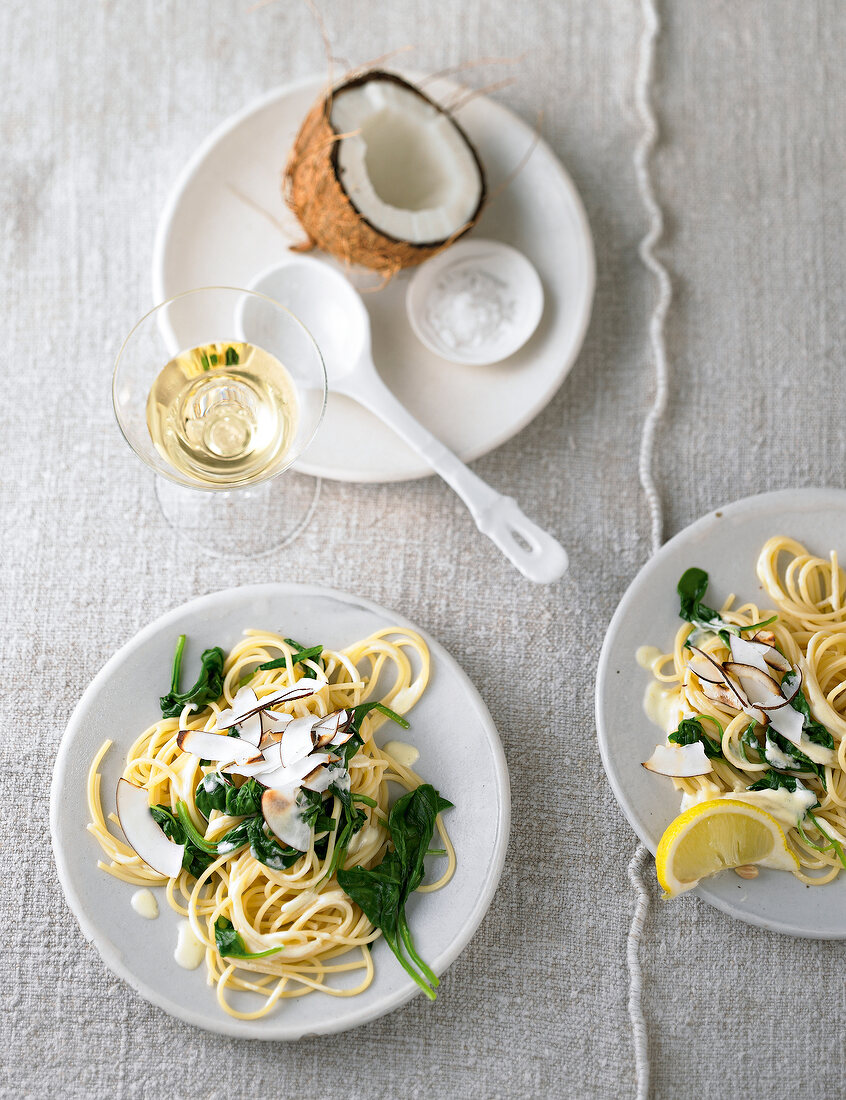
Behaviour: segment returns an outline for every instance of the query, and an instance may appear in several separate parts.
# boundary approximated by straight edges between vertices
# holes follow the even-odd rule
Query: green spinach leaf
[[[184,849],[182,865],[194,878],[198,878],[214,860],[211,855],[195,846],[187,836],[185,830],[169,808],[163,805],[151,807],[151,814],[167,836],[176,843],[185,845]]]
[[[235,930],[231,921],[224,917],[220,917],[215,923],[215,938],[217,949],[222,956],[245,959],[256,959],[275,954],[284,949],[282,946],[259,952],[251,952],[247,950],[243,937]]]
[[[266,830],[263,817],[259,815],[247,820],[246,824],[251,854],[259,862],[275,870],[283,870],[289,868],[304,854],[294,848],[282,846],[275,837]]]
[[[785,789],[794,794],[797,787],[797,781],[796,777],[790,776],[771,769],[765,773],[754,783],[750,785],[747,789],[751,791],[774,790]]]
[[[178,717],[186,704],[193,703],[201,707],[218,699],[223,691],[223,668],[225,656],[222,647],[215,647],[205,650],[201,656],[201,670],[197,681],[188,691],[181,693],[178,690],[185,639],[185,635],[179,636],[174,657],[170,691],[159,699],[163,718]]]
[[[264,788],[253,778],[248,779],[240,788],[225,778],[218,772],[210,772],[201,779],[196,789],[195,800],[198,809],[208,821],[212,809],[233,816],[248,816],[261,812],[261,801]]]
[[[761,763],[765,762],[765,758],[764,751],[755,733],[755,722],[751,722],[744,730],[740,737],[740,750],[741,754],[746,761],[752,763]],[[747,750],[752,748],[757,754],[757,760],[750,760]]]
[[[768,726],[767,735],[779,750],[791,759],[791,770],[813,773],[820,779],[824,790],[827,790],[824,766],[813,761],[797,748],[793,743]]]
[[[718,611],[701,602],[707,590],[709,579],[705,571],[697,567],[692,567],[683,574],[678,583],[677,587],[680,603],[680,616],[699,629],[708,630],[719,635],[725,645],[729,646],[729,634],[740,636],[743,631],[756,630],[775,621],[779,616],[775,615],[765,620],[742,628],[736,625],[725,622]]]
[[[800,689],[790,702],[791,707],[801,713],[804,718],[803,733],[814,743],[829,749],[834,749],[834,741],[830,732],[820,723],[815,720],[811,714],[809,705],[804,692]]]
[[[318,645],[307,648],[292,639],[286,637],[283,641],[296,651],[291,656],[291,665],[309,660],[319,660],[323,650],[323,645]],[[258,670],[262,671],[285,667],[287,663],[286,657],[281,657],[257,666]]]
[[[700,716],[699,718],[685,719],[680,722],[678,729],[669,735],[668,739],[671,743],[682,746],[702,742],[707,757],[712,759],[723,758],[721,742],[709,736],[705,731],[702,724],[703,719],[711,720],[723,733],[721,725],[709,716]]]
[[[423,861],[430,844],[437,813],[451,806],[430,784],[423,784],[397,801],[391,809],[388,822],[394,849],[387,853],[378,867],[371,869],[356,867],[336,871],[339,885],[362,910],[374,926],[379,927],[388,945],[404,969],[431,999],[435,999],[439,979],[417,953],[406,918],[405,906],[409,896],[420,884],[423,874]]]

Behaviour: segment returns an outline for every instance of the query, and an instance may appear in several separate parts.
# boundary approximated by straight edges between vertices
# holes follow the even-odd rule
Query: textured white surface
[[[521,54],[515,85],[496,94],[529,121],[544,107],[544,133],[582,191],[597,244],[598,298],[583,354],[555,400],[525,431],[475,467],[556,533],[571,551],[572,569],[558,586],[540,590],[519,577],[436,480],[396,486],[325,484],[313,523],[291,547],[257,563],[212,559],[180,546],[159,515],[150,480],[114,429],[109,397],[110,363],[123,336],[147,305],[153,230],[170,181],[201,138],[242,103],[322,64],[320,39],[307,12],[292,0],[249,13],[241,0],[201,3],[38,0],[0,8],[4,63],[0,219],[5,396],[0,408],[4,723],[2,873],[6,974],[0,990],[4,1096],[245,1098],[304,1090],[321,1097],[633,1096],[635,1072],[627,1010],[626,940],[634,896],[625,871],[633,839],[599,765],[592,714],[593,675],[602,635],[620,595],[650,550],[650,523],[637,476],[640,429],[654,394],[648,324],[656,290],[636,251],[649,226],[631,164],[641,128],[633,100],[641,8],[615,0],[513,4],[495,0],[455,3],[328,0],[322,5],[336,52],[356,63],[413,42],[410,64],[433,71],[477,57]],[[47,790],[56,737],[85,686],[108,656],[148,620],[189,597],[237,583],[268,579],[307,580],[356,591],[402,612],[437,636],[468,671],[497,720],[513,772],[514,826],[502,884],[479,934],[450,970],[436,1006],[414,1002],[341,1043],[312,1040],[276,1049],[202,1034],[151,1009],[104,969],[63,904],[46,840]],[[652,98],[662,135],[652,172],[667,230],[659,251],[675,282],[666,338],[673,379],[666,418],[656,437],[655,471],[668,536],[711,507],[757,490],[842,481],[845,450],[841,350],[846,341],[844,171],[846,9],[834,1],[664,3]],[[840,944],[796,940],[738,925],[694,899],[659,905],[654,893],[639,952],[655,1097],[836,1097],[846,1091],[846,1069],[836,1029],[846,1006]],[[562,753],[558,788],[537,789],[552,738]],[[503,68],[486,66],[468,74],[478,85],[503,78]]]

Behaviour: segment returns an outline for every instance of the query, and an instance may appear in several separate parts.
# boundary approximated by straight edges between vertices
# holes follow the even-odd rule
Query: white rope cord
[[[639,253],[644,266],[656,277],[658,296],[650,319],[649,334],[655,368],[655,396],[642,430],[639,460],[639,476],[649,510],[651,525],[651,553],[657,552],[663,541],[663,509],[652,470],[655,435],[666,408],[668,393],[668,371],[664,334],[664,322],[672,299],[672,286],[667,270],[654,254],[654,248],[663,234],[663,215],[656,199],[649,170],[649,161],[658,139],[658,125],[650,102],[650,93],[654,71],[655,44],[660,30],[660,22],[654,0],[641,0],[643,24],[635,82],[635,104],[642,127],[642,136],[635,149],[633,160],[638,189],[649,218],[648,229],[640,244]],[[636,1074],[636,1100],[648,1100],[650,1071],[647,1030],[641,1002],[642,982],[639,948],[648,912],[650,895],[644,880],[644,869],[649,852],[639,843],[628,866],[628,875],[636,896],[627,942],[627,962],[629,974],[628,1010],[632,1029]]]
[[[655,277],[658,285],[658,296],[650,321],[649,332],[655,367],[655,395],[642,432],[639,462],[639,474],[651,517],[652,554],[656,553],[663,541],[663,511],[652,473],[652,464],[655,433],[666,408],[668,393],[668,372],[664,334],[664,322],[672,299],[672,286],[667,270],[655,256],[653,251],[663,232],[663,214],[656,200],[649,170],[649,161],[658,139],[658,126],[651,106],[649,94],[653,76],[655,44],[660,28],[660,24],[654,0],[641,0],[644,22],[635,85],[635,102],[643,131],[634,153],[634,167],[638,188],[649,218],[649,228],[640,245],[639,252],[642,262]]]

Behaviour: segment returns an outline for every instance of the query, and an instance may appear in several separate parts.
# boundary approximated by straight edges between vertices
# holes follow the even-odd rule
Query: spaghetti
[[[120,880],[139,886],[164,885],[171,908],[186,917],[196,938],[204,945],[208,979],[224,1012],[241,1019],[256,1019],[269,1013],[279,1001],[319,991],[338,997],[351,997],[367,989],[375,972],[369,946],[380,933],[339,885],[335,868],[338,830],[314,828],[308,848],[289,866],[279,870],[256,859],[250,846],[215,857],[195,876],[185,867],[172,879],[150,868],[108,825],[120,820],[102,809],[100,765],[112,742],[106,741],[92,762],[88,778],[89,827],[106,856],[97,866]],[[198,713],[186,705],[179,717],[159,720],[137,738],[128,751],[123,777],[148,792],[150,806],[186,807],[193,826],[212,847],[243,819],[212,809],[207,820],[197,805],[198,786],[216,767],[179,748],[177,737],[179,730],[212,730],[220,712],[230,707],[239,688],[247,679],[259,700],[306,677],[320,682],[315,693],[284,705],[294,716],[319,718],[372,701],[380,681],[392,680],[388,689],[374,697],[401,716],[415,705],[426,688],[431,660],[424,640],[411,630],[386,628],[340,651],[323,650],[319,657],[300,661],[292,644],[276,634],[250,629],[225,659],[222,697]],[[362,817],[339,866],[374,868],[389,849],[389,782],[414,792],[423,782],[417,774],[374,743],[373,735],[385,717],[374,709],[363,718],[359,732],[362,742],[348,761],[350,793]],[[264,957],[231,957],[218,951],[216,927],[222,918],[231,923],[251,955],[282,948]],[[438,890],[450,880],[456,867],[454,851],[439,814],[435,820],[448,865],[437,881],[417,887],[422,891]],[[343,811],[341,798],[329,789],[321,811],[337,825]],[[262,1002],[251,1010],[232,1003],[232,993],[256,993]],[[272,661],[280,667],[257,670]]]
[[[798,811],[784,823],[788,845],[800,861],[795,876],[808,885],[828,884],[846,868],[846,577],[833,550],[828,558],[813,557],[800,542],[780,536],[769,539],[760,551],[756,572],[775,610],[761,609],[752,601],[736,605],[733,594],[718,608],[710,625],[689,614],[677,633],[672,652],[655,655],[649,662],[656,681],[664,686],[660,709],[671,743],[688,744],[678,733],[695,731],[698,722],[712,769],[705,774],[672,779],[682,796],[682,809],[730,794],[770,809],[780,795]],[[802,737],[786,740],[773,730],[785,702],[764,694],[761,698],[772,705],[763,711],[740,690],[743,682],[730,670],[741,670],[733,636],[751,638],[763,653],[768,647],[778,666],[789,668],[778,685],[789,707],[805,713]],[[721,685],[710,673],[710,663],[729,671]],[[646,697],[654,704],[656,683]],[[722,623],[734,628],[734,632],[719,629]],[[735,688],[747,704],[742,708]]]

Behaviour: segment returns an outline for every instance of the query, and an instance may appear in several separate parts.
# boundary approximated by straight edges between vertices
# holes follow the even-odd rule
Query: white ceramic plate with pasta
[[[343,955],[322,959],[330,968],[316,977],[338,989],[366,986],[353,996],[333,996],[319,989],[302,996],[280,998],[259,1019],[235,1018],[218,1004],[219,984],[208,979],[211,952],[195,970],[182,969],[174,959],[181,916],[168,905],[166,878],[151,884],[160,915],[147,920],[129,904],[138,886],[109,875],[96,864],[110,859],[87,826],[92,817],[88,803],[90,765],[107,739],[113,742],[98,768],[104,823],[116,841],[108,849],[127,854],[120,823],[108,821],[130,749],[147,727],[159,731],[143,742],[131,780],[143,786],[145,770],[165,784],[149,792],[152,805],[166,802],[169,768],[190,793],[202,770],[175,745],[176,728],[213,729],[208,710],[184,711],[167,726],[158,699],[169,691],[175,639],[186,634],[182,686],[193,685],[202,650],[219,645],[235,662],[247,660],[254,642],[244,643],[244,631],[250,628],[325,647],[316,667],[303,664],[264,672],[251,681],[257,694],[272,692],[269,678],[305,676],[319,682],[322,668],[330,680],[359,687],[330,688],[319,684],[319,694],[286,707],[322,714],[335,708],[314,701],[321,697],[354,702],[367,696],[366,673],[373,668],[358,641],[390,627],[388,642],[409,664],[397,680],[393,656],[386,658],[375,688],[380,698],[404,677],[402,691],[389,697],[397,711],[407,711],[407,732],[374,712],[360,723],[377,748],[358,747],[348,763],[354,796],[363,781],[383,783],[386,808],[404,793],[401,785],[386,782],[381,746],[396,738],[420,752],[412,770],[455,805],[441,816],[456,855],[454,875],[442,889],[410,894],[405,912],[417,954],[440,976],[468,943],[491,903],[502,870],[511,819],[507,766],[494,724],[475,688],[444,648],[425,636],[415,642],[414,628],[387,610],[354,596],[310,586],[268,583],[209,594],[173,610],[149,625],[110,659],[85,692],[72,715],[58,752],[51,795],[51,828],[58,871],[68,904],[106,964],[146,999],[176,1017],[207,1030],[243,1037],[286,1040],[347,1030],[389,1012],[420,992],[381,937],[363,949],[361,914],[341,929],[360,944]],[[321,939],[313,931],[332,931],[350,909],[342,896],[337,911],[317,908],[315,917],[303,916],[321,890],[315,872],[313,894],[298,894],[301,937],[285,940],[287,950]],[[379,789],[368,788],[375,798],[355,803],[369,821],[360,832],[360,851],[379,840]],[[266,1008],[268,986],[261,993],[229,988],[226,1000],[241,1013]],[[245,913],[258,911],[249,875],[265,885],[261,866],[252,867],[238,900]],[[244,929],[250,951],[275,943],[274,933],[250,941],[251,928],[266,928],[272,905]],[[427,855],[424,885],[440,877],[449,861],[445,855]],[[235,893],[236,863],[223,862],[228,879],[215,878],[221,898]],[[255,656],[244,666],[227,665],[234,690],[255,665]],[[130,875],[155,875],[128,850]],[[322,839],[325,861],[340,838],[338,828]],[[234,820],[205,809],[206,816],[226,829]],[[424,655],[427,646],[431,673],[422,694]],[[316,824],[307,859],[319,859]],[[345,667],[330,653],[336,650],[354,654]],[[336,974],[330,967],[353,958],[356,966]],[[190,891],[197,881],[181,872],[171,885],[184,881]],[[293,980],[283,988],[302,993],[306,986]],[[272,657],[287,651],[261,643]],[[436,831],[433,844],[439,852],[446,847]],[[142,762],[148,756],[163,762],[152,768]],[[366,725],[373,717],[385,722],[377,729]],[[439,997],[449,998],[449,984],[440,986]],[[280,938],[289,925],[276,923]],[[372,959],[372,981],[364,981]],[[275,738],[264,732],[261,746]]]
[[[412,271],[401,273],[380,291],[363,294],[371,324],[375,363],[385,382],[413,414],[467,463],[489,452],[523,429],[550,401],[577,358],[588,325],[594,293],[595,267],[591,230],[575,185],[549,146],[537,138],[533,127],[497,101],[479,94],[457,114],[483,159],[493,200],[480,221],[478,234],[517,247],[534,264],[544,285],[545,311],[531,340],[507,360],[491,365],[458,365],[437,356],[416,338],[406,314],[405,297]],[[221,124],[194,153],[174,183],[159,222],[153,259],[153,292],[156,303],[195,287],[220,284],[248,287],[304,236],[282,199],[281,180],[290,147],[307,112],[325,86],[325,77],[313,76],[277,88]],[[429,476],[432,470],[386,425],[346,396],[330,393],[325,418],[314,441],[295,468],[303,473],[345,481],[388,482]],[[426,88],[444,103],[463,92],[455,83],[441,79]],[[352,274],[358,286],[374,288],[372,273]],[[526,164],[507,186],[502,186],[530,151]]]
[[[654,853],[665,829],[680,811],[680,794],[671,779],[642,768],[663,735],[646,715],[643,703],[652,672],[639,666],[635,653],[646,645],[668,654],[680,629],[678,582],[685,570],[697,566],[708,573],[707,603],[719,610],[733,593],[735,609],[748,602],[754,611],[779,608],[756,569],[763,545],[780,535],[797,542],[821,562],[808,566],[810,586],[819,585],[817,606],[809,607],[809,616],[846,622],[843,590],[835,598],[836,610],[832,612],[830,551],[846,561],[846,491],[824,489],[804,489],[775,492],[744,499],[711,512],[670,540],[643,568],[625,594],[609,626],[599,661],[596,691],[596,709],[599,744],[607,775],[621,808],[643,843]],[[761,869],[757,877],[746,880],[729,870],[704,880],[694,893],[722,911],[748,923],[792,935],[819,938],[846,938],[846,873],[823,885],[810,886],[789,872]],[[835,753],[840,739],[846,702],[841,702],[837,684],[827,672],[822,697],[833,699],[836,710],[825,710],[825,702],[812,703],[813,718],[833,730]],[[794,658],[805,663],[804,693],[812,695],[811,679],[823,681],[804,647],[811,644],[806,635]],[[846,793],[839,770],[829,774],[829,786],[840,798]],[[799,551],[782,550],[777,560],[782,574]],[[822,810],[838,823],[842,811],[830,804]],[[773,629],[787,629],[788,619],[783,612]],[[831,873],[827,865],[803,874]],[[743,757],[755,761],[759,755],[751,748]],[[837,866],[836,852],[830,851],[825,858]],[[829,650],[831,668],[841,655]],[[675,898],[663,904],[684,905],[684,898]],[[761,761],[753,779],[766,773]],[[846,588],[842,565],[838,585]]]

